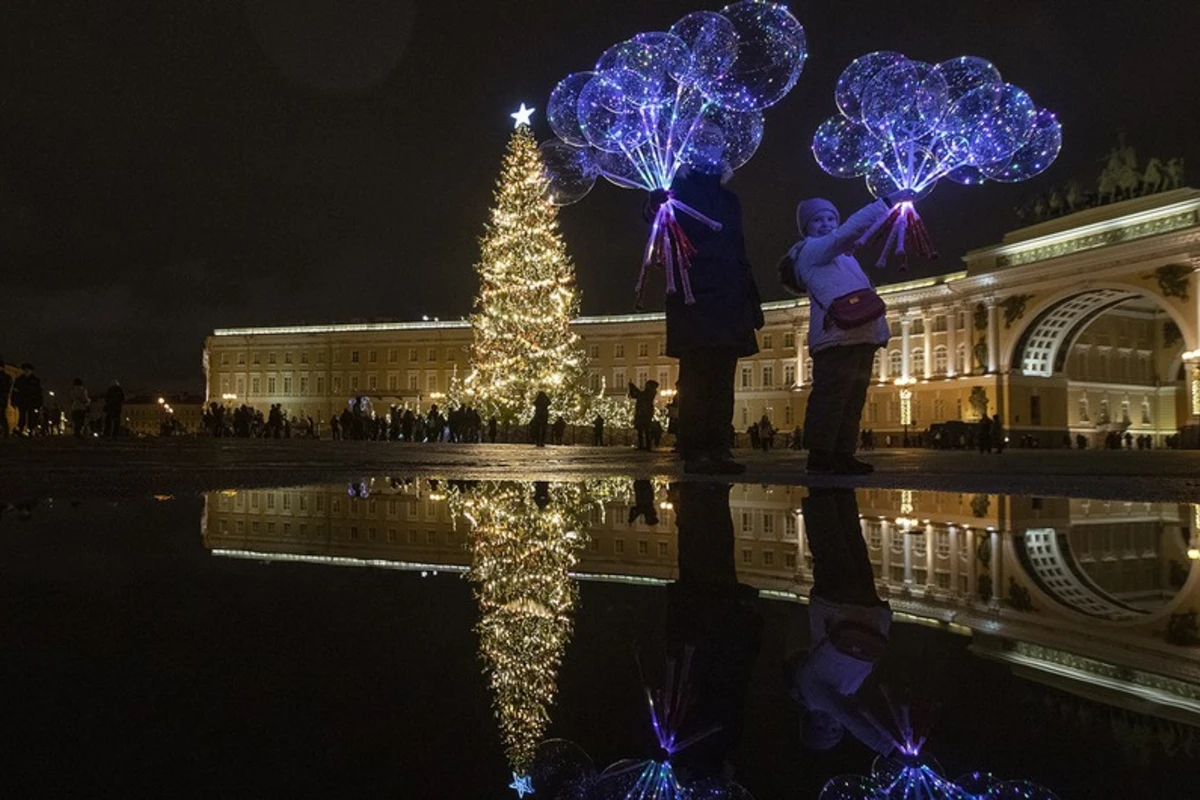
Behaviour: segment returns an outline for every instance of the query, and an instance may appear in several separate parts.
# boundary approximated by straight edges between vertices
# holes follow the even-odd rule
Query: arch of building
[[[1188,322],[1173,307],[1163,302],[1161,297],[1138,287],[1116,283],[1110,283],[1065,289],[1047,298],[1028,317],[1029,321],[1011,340],[1011,349],[1003,358],[1004,367],[1031,377],[1050,377],[1062,372],[1072,344],[1089,325],[1106,312],[1130,300],[1143,299],[1150,301],[1174,321],[1184,338],[1184,350],[1194,350],[1200,347]]]

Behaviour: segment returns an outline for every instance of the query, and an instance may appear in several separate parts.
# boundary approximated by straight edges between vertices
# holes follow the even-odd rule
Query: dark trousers
[[[819,451],[850,455],[855,452],[859,437],[859,427],[869,385],[876,345],[862,344],[831,347],[813,354],[813,386],[808,400],[805,421],[805,445],[810,452]]]
[[[84,430],[86,422],[87,410],[73,410],[71,413],[74,436],[77,438],[84,438]]]
[[[106,411],[104,422],[104,435],[109,437],[116,438],[119,434],[121,413],[119,409],[115,411]]]
[[[815,488],[801,501],[807,544],[813,555],[813,583],[812,594],[836,603],[870,605],[880,602],[875,587],[875,578],[862,532],[854,490],[837,488]]]
[[[706,348],[684,352],[679,359],[679,426],[678,449],[684,459],[708,456],[720,459],[729,457],[734,401],[734,380],[738,357],[735,348]]]
[[[23,433],[32,433],[37,424],[37,408],[18,407],[18,417],[17,430]]]

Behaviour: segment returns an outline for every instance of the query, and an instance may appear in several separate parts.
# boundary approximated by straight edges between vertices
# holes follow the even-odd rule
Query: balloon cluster
[[[720,13],[701,11],[686,14],[665,32],[641,33],[606,50],[591,71],[570,74],[556,85],[547,104],[547,118],[557,137],[540,145],[549,181],[548,196],[556,205],[568,205],[584,198],[601,175],[619,187],[666,193],[655,214],[637,290],[642,294],[648,265],[659,264],[666,268],[668,294],[675,291],[675,271],[678,267],[687,303],[692,301],[686,270],[693,250],[676,219],[676,211],[685,213],[717,231],[721,225],[680,202],[668,192],[678,170],[685,165],[712,174],[738,169],[753,155],[763,137],[763,110],[781,100],[797,82],[808,52],[803,28],[785,6],[759,0],[749,0],[726,6]]]
[[[897,52],[877,51],[858,58],[845,69],[837,82],[835,97],[840,114],[824,121],[815,132],[812,149],[817,162],[828,174],[843,178],[864,177],[868,188],[877,198],[907,191],[917,200],[927,195],[941,178],[962,184],[977,184],[989,180],[1010,183],[1026,180],[1044,171],[1055,160],[1062,143],[1062,127],[1052,112],[1038,107],[1024,90],[1003,81],[997,67],[976,56],[962,56],[935,65],[909,59]],[[877,267],[894,255],[904,267],[911,251],[926,259],[934,256],[929,238],[911,202],[903,202],[863,240],[888,235]]]
[[[1048,789],[1032,782],[1023,780],[1004,780],[987,773],[976,772],[965,775],[952,782],[940,775],[941,769],[936,762],[907,763],[881,756],[876,759],[870,776],[848,775],[839,776],[826,783],[818,800],[910,800],[915,797],[930,800],[1056,800],[1056,795]]]

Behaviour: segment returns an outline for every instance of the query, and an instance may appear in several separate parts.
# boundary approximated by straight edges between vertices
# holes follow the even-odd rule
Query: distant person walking
[[[9,403],[9,398],[13,384],[13,380],[5,370],[5,364],[2,356],[0,358],[0,438],[8,438],[9,434],[7,410]]]
[[[637,436],[637,449],[644,450],[650,450],[652,445],[651,427],[654,414],[654,404],[657,394],[659,384],[653,380],[648,380],[640,391],[633,382],[629,382],[629,397],[635,401],[634,425]]]
[[[992,421],[986,414],[981,417],[976,426],[977,443],[980,453],[991,453],[993,448],[992,441]]]
[[[125,394],[118,380],[114,379],[106,391],[104,401],[104,436],[116,439],[120,434],[123,406],[125,399]]]
[[[36,374],[34,365],[25,361],[21,366],[22,372],[15,380],[12,387],[12,403],[18,412],[18,419],[17,430],[21,435],[32,436],[37,425],[37,415],[43,404],[43,393],[40,380]]]
[[[550,399],[544,391],[538,391],[534,401],[534,412],[530,427],[531,437],[536,447],[545,447],[546,438],[549,421],[549,413]]]
[[[76,377],[70,391],[70,411],[75,439],[83,439],[91,400],[81,378]]]
[[[1000,415],[997,413],[992,418],[990,430],[991,443],[996,453],[998,454],[1002,453],[1006,443],[1005,433]]]

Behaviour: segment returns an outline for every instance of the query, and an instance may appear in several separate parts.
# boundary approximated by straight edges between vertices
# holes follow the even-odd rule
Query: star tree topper
[[[520,109],[516,112],[510,115],[515,121],[515,127],[519,127],[522,125],[529,125],[531,116],[535,109],[536,108],[527,108],[525,104],[522,101]]]
[[[518,797],[523,798],[528,794],[534,794],[531,777],[526,775],[518,775],[515,771],[513,774],[514,781],[508,786],[517,792]]]

